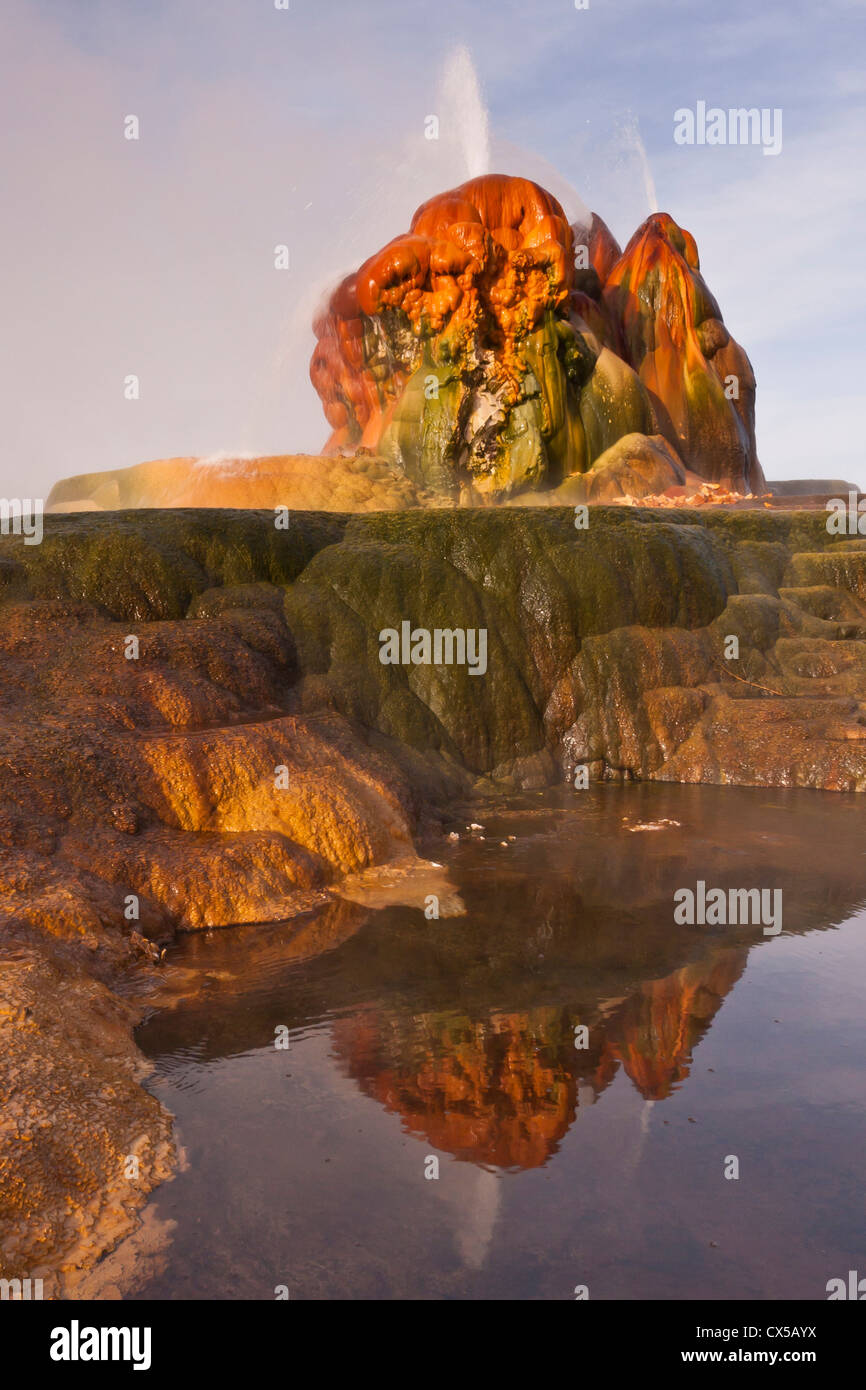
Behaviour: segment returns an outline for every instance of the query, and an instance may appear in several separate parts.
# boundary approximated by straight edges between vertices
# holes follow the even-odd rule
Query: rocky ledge
[[[418,511],[398,514],[293,513],[287,530],[275,526],[273,512],[141,511],[47,517],[41,545],[0,537],[0,857],[0,952],[3,956],[0,1161],[0,1276],[46,1278],[50,1292],[67,1292],[106,1249],[135,1227],[143,1202],[174,1163],[169,1117],[146,1091],[131,1029],[147,1003],[160,953],[176,931],[287,919],[331,897],[345,879],[384,864],[415,871],[414,838],[456,799],[511,789],[615,778],[866,790],[866,541],[833,539],[822,515],[807,512],[590,508],[585,529],[570,508]],[[487,633],[484,664],[382,663],[383,631]]]

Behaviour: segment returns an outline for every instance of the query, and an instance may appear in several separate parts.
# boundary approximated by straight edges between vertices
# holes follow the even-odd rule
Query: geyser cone
[[[747,356],[728,334],[716,302],[701,279],[695,241],[666,214],[652,215],[622,253],[602,220],[593,214],[588,228],[570,228],[560,203],[540,186],[522,178],[487,174],[428,201],[414,215],[408,232],[395,238],[340,284],[314,326],[318,340],[310,372],[333,432],[327,449],[369,448],[439,495],[471,501],[500,500],[531,488],[549,488],[590,469],[601,454],[625,436],[662,434],[690,473],[746,494],[763,483],[754,443],[754,377]]]

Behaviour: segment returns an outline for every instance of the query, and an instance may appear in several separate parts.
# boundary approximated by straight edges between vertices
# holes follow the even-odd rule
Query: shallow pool
[[[279,1287],[292,1298],[573,1298],[584,1287],[591,1298],[824,1299],[828,1279],[866,1270],[863,1169],[866,1134],[866,806],[861,798],[820,792],[615,784],[471,808],[422,851],[446,867],[460,913],[429,918],[422,907],[371,908],[342,900],[299,922],[185,937],[171,960],[192,972],[184,998],[148,1019],[137,1038],[156,1068],[149,1085],[176,1117],[187,1168],[155,1194],[152,1212],[170,1233],[136,1297],[273,1299]],[[674,894],[701,881],[709,888],[782,890],[781,931],[750,924],[681,925],[674,921]]]

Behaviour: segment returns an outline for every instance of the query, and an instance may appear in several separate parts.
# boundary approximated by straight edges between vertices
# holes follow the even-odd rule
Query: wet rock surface
[[[141,1007],[121,997],[74,959],[72,953],[5,941],[0,946],[0,1107],[0,1278],[42,1279],[44,1297],[77,1296],[83,1272],[112,1247],[138,1229],[141,1210],[152,1188],[172,1175],[177,1158],[169,1114],[141,1085],[149,1070],[133,1040],[132,1027],[141,1018]]]

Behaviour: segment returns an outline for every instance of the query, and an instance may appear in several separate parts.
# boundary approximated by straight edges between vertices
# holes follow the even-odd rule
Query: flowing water
[[[300,922],[187,936],[173,951],[172,966],[189,972],[184,995],[143,1024],[138,1040],[156,1067],[149,1085],[177,1118],[187,1168],[155,1195],[154,1214],[176,1225],[137,1297],[273,1299],[279,1285],[293,1298],[572,1298],[585,1285],[591,1298],[825,1299],[827,1280],[866,1267],[863,1186],[866,1084],[866,851],[862,802],[853,796],[804,791],[614,785],[484,807],[454,823],[460,841],[440,838],[422,848],[446,868],[455,890],[438,921],[419,908],[338,902]],[[690,926],[674,922],[674,893],[701,880],[712,887],[782,889],[783,929],[771,936],[760,925]]]

